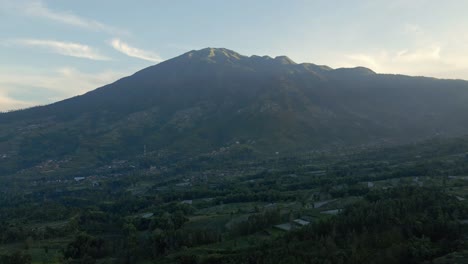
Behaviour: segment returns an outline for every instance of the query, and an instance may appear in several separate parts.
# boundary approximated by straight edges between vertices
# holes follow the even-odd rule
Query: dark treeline
[[[463,147],[443,148],[438,152],[424,146],[422,151],[408,149],[409,154],[398,149],[388,150],[389,155],[363,153],[349,156],[328,157],[324,156],[311,161],[308,156],[236,162],[227,158],[184,160],[172,167],[156,166],[146,157],[141,163],[128,161],[121,171],[117,166],[107,173],[76,183],[70,174],[67,182],[58,183],[39,174],[29,181],[29,174],[24,175],[25,182],[3,181],[15,187],[0,193],[0,263],[30,263],[41,255],[45,264],[54,256],[56,263],[111,263],[115,264],[152,262],[159,263],[330,263],[423,263],[462,249],[467,233],[460,221],[468,218],[467,209],[463,202],[465,185],[463,176],[468,172],[468,159]],[[290,223],[301,217],[311,222],[309,226],[290,232],[278,231],[274,225]],[[338,201],[329,208],[314,208],[315,204],[327,200]],[[320,211],[345,208],[339,216],[328,216]],[[418,186],[423,182],[425,187],[402,187],[409,185]],[[58,246],[53,244],[57,239],[64,242]],[[376,187],[369,187],[368,182],[374,182]],[[135,164],[136,169],[128,169]]]
[[[211,256],[207,257],[193,256],[191,263],[274,263],[325,263],[329,264],[362,263],[421,263],[464,248],[463,240],[466,232],[458,220],[468,217],[468,208],[455,199],[438,190],[417,188],[410,187],[369,193],[364,200],[349,207],[341,215],[317,223],[289,234],[279,240],[268,242],[246,251],[236,252],[221,257]]]

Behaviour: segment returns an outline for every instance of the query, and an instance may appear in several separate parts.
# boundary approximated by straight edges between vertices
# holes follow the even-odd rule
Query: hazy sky
[[[192,50],[207,47],[225,47],[246,55],[286,55],[298,62],[309,62],[337,67],[365,66],[381,73],[397,73],[438,77],[468,79],[468,0],[364,0],[360,1],[324,0],[287,0],[228,1],[214,0],[159,1],[82,0],[78,1],[48,0],[0,0],[0,111],[48,103],[86,92],[143,68]]]

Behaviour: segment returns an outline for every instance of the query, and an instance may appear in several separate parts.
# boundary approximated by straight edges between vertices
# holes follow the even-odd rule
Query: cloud
[[[363,66],[368,67],[378,72],[385,73],[399,73],[404,74],[429,76],[441,78],[458,78],[465,76],[468,71],[468,57],[462,53],[453,53],[436,44],[417,48],[399,50],[383,50],[370,52],[349,54],[345,55],[345,60],[339,63],[347,67],[356,66]]]
[[[64,42],[52,40],[28,39],[20,39],[16,40],[10,41],[6,44],[17,44],[25,46],[37,47],[44,48],[54,53],[60,54],[65,56],[69,56],[94,60],[109,60],[109,58],[98,53],[99,52],[90,46],[78,43],[68,42]]]
[[[86,29],[88,30],[100,32],[105,32],[112,35],[116,35],[129,34],[126,31],[103,23],[95,20],[79,16],[67,11],[59,11],[53,10],[46,6],[46,5],[42,0],[12,1],[4,0],[5,3],[1,3],[8,8],[13,8],[19,11],[28,16],[35,17],[43,18],[65,24]]]
[[[434,46],[422,48],[420,49],[411,51],[406,49],[404,50],[399,51],[393,59],[393,60],[397,61],[408,62],[418,62],[437,61],[441,59],[440,55],[441,47],[437,46],[434,45]]]
[[[88,73],[82,72],[74,68],[70,67],[63,67],[55,71],[59,75],[52,78],[54,82],[50,86],[50,87],[59,91],[65,92],[65,95],[70,95],[72,96],[84,93],[113,82],[125,76],[129,75],[129,73],[117,72],[110,70],[100,72],[96,73]],[[68,86],[69,90],[64,90],[64,84],[69,82],[73,82],[74,84]]]
[[[416,24],[414,24],[408,23],[404,25],[404,32],[408,34],[419,35],[425,34],[424,33],[424,32],[420,25]]]
[[[128,44],[123,42],[119,39],[113,39],[110,43],[112,47],[118,51],[127,55],[128,56],[159,63],[159,62],[163,61],[159,55],[155,53],[148,51],[143,50],[133,47],[129,46]]]
[[[375,56],[373,56],[365,54],[350,54],[344,56],[349,60],[347,61],[351,61],[351,65],[349,62],[345,63],[346,66],[355,66],[354,62],[358,63],[358,66],[364,66],[369,67],[376,70],[380,67],[379,63],[376,60]]]
[[[440,67],[450,67],[451,63],[447,55],[441,56],[443,45],[427,35],[421,26],[417,24],[408,23],[403,25],[401,31],[407,40],[408,48],[399,50],[391,49],[383,49],[376,51],[345,55],[348,64],[356,64],[372,68],[381,72],[402,72],[412,74],[420,74],[429,73],[433,69]]]
[[[0,111],[22,108],[39,104],[46,104],[83,94],[94,89],[113,82],[125,76],[129,75],[130,72],[126,72],[104,71],[96,73],[86,73],[70,67],[64,67],[54,70],[40,73],[32,69],[15,70],[3,69],[0,72]],[[31,102],[23,99],[18,98],[33,98]]]
[[[37,105],[37,103],[18,100],[12,98],[6,93],[1,91],[2,88],[0,86],[0,112],[4,112],[16,109],[21,109]]]
[[[437,62],[443,61],[440,55],[441,47],[434,45],[429,47],[423,47],[416,49],[407,49],[396,51],[381,50],[380,52],[351,54],[344,56],[350,61],[360,63],[365,66],[374,68],[377,70],[380,68],[385,68],[385,65],[404,64],[415,64]]]

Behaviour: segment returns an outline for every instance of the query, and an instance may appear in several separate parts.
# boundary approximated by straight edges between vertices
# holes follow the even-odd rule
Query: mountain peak
[[[187,57],[190,59],[198,59],[207,60],[211,62],[220,62],[240,60],[246,57],[234,51],[228,49],[222,48],[213,48],[210,47],[199,50],[193,50],[185,54],[185,57]]]
[[[355,76],[365,76],[374,75],[377,73],[372,70],[368,68],[359,66],[358,67],[348,68],[339,68],[335,70],[335,72],[346,75]]]
[[[80,167],[83,161],[95,161],[96,166],[102,166],[101,157],[120,158],[138,156],[141,152],[141,146],[146,145],[159,153],[196,155],[208,153],[239,140],[249,150],[271,152],[280,150],[292,153],[322,147],[367,144],[408,141],[432,136],[436,134],[455,135],[468,133],[468,124],[466,114],[468,110],[468,82],[449,81],[378,74],[364,67],[332,69],[328,67],[306,63],[296,64],[284,55],[274,58],[266,56],[244,56],[228,49],[207,48],[189,52],[178,57],[147,68],[133,75],[85,94],[50,105],[0,115],[0,152],[16,155],[12,158],[0,158],[0,176],[11,172],[4,169],[9,166],[12,173],[24,166],[35,168],[44,161],[71,157]],[[99,148],[105,150],[105,157],[98,153]],[[45,146],[50,146],[45,152],[41,151]],[[238,155],[244,156],[244,148]]]
[[[292,65],[296,64],[295,62],[288,57],[286,56],[278,56],[274,58],[276,59],[275,60],[280,62],[282,64],[288,64]]]
[[[224,48],[215,48],[209,47],[203,49],[197,50],[193,50],[183,55],[185,58],[192,59],[198,59],[207,61],[212,63],[223,62],[234,62],[250,58],[240,54],[234,51]],[[295,65],[296,63],[287,56],[278,56],[274,58],[274,59],[268,56],[263,56],[263,57],[252,55],[251,58],[275,62],[285,65]]]

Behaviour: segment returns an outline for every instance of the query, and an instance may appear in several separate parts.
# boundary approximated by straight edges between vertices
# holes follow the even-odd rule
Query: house
[[[188,204],[190,205],[194,202],[192,200],[185,200],[180,203],[184,204]]]
[[[184,182],[176,184],[177,187],[187,187],[191,185],[191,183],[189,182]]]
[[[321,176],[326,175],[327,171],[325,170],[317,170],[315,171],[311,171],[307,172],[307,174],[315,176]]]
[[[141,215],[141,217],[146,219],[150,218],[155,214],[151,213],[145,213]]]
[[[298,225],[299,226],[305,226],[310,224],[310,222],[302,219],[296,219],[292,221],[294,222],[293,223]]]
[[[342,209],[335,209],[331,210],[328,210],[320,212],[320,213],[325,214],[332,215],[336,215],[340,213],[341,213]]]
[[[284,224],[275,225],[274,227],[281,230],[286,231],[291,231],[293,229],[293,225],[292,225],[289,223],[282,223]]]
[[[314,202],[314,204],[313,208],[319,208],[329,203],[336,201],[338,199],[331,199],[333,200],[329,200]]]
[[[289,223],[285,223],[276,225],[274,227],[281,230],[285,231],[289,231],[297,229],[310,224],[310,222],[305,220],[301,219],[298,218]]]

